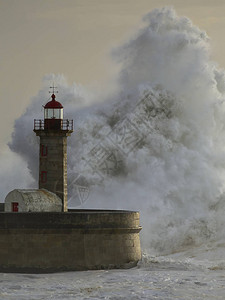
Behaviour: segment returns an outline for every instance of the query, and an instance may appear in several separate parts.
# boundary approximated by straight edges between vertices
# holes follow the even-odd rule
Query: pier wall
[[[127,268],[135,266],[141,258],[141,252],[139,234],[141,228],[139,222],[139,212],[121,211],[77,210],[63,213],[12,213],[0,212],[0,271],[5,272],[18,272],[39,273],[64,271],[117,268]]]

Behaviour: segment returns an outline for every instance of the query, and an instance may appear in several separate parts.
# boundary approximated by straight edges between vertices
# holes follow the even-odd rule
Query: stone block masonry
[[[70,212],[60,213],[45,212],[47,213],[0,213],[0,272],[17,272],[40,273],[62,271],[67,271],[116,268],[127,268],[135,266],[141,258],[141,252],[139,234],[141,228],[139,224],[139,212],[121,211],[77,210],[74,210]]]
[[[67,211],[67,137],[70,136],[71,132],[66,130],[44,131],[45,130],[35,130],[36,135],[40,137],[40,143],[39,166],[39,189],[45,189],[55,193],[58,197],[62,199],[62,203],[63,211]]]

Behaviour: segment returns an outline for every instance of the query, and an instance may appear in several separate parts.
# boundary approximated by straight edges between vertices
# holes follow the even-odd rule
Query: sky
[[[24,112],[32,97],[36,95],[42,86],[43,77],[47,74],[64,74],[69,84],[75,83],[87,86],[102,86],[107,82],[111,82],[119,70],[111,58],[111,50],[129,38],[132,33],[142,26],[142,17],[156,7],[173,6],[179,16],[186,16],[191,19],[193,23],[208,34],[211,40],[212,54],[212,59],[216,61],[221,68],[225,68],[225,38],[224,34],[225,22],[224,14],[225,8],[225,0],[219,0],[133,0],[14,0],[0,0],[0,101],[1,105],[0,116],[0,152],[10,140],[15,120]],[[44,99],[40,106],[48,101]]]

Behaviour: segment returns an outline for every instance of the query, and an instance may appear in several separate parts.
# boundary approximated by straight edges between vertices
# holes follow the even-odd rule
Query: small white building
[[[62,200],[55,194],[47,190],[43,189],[16,189],[10,192],[9,192],[5,199],[5,212],[62,212]]]

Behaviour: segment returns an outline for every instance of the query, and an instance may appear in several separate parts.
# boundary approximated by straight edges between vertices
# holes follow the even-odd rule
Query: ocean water
[[[51,299],[71,300],[78,299],[160,299],[184,299],[188,300],[193,299],[224,299],[225,287],[225,272],[222,266],[216,265],[210,267],[198,262],[192,263],[191,259],[186,258],[182,260],[175,257],[154,257],[146,258],[136,267],[128,270],[108,270],[88,271],[48,274],[12,274],[4,273],[0,274],[0,299],[32,300]]]

